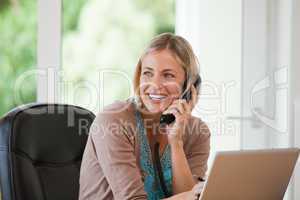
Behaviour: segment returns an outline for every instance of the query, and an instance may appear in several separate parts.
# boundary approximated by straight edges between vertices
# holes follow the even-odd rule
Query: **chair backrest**
[[[15,109],[4,116],[0,121],[0,183],[2,194],[2,200],[73,200],[78,199],[80,166],[90,127],[95,117],[93,113],[87,110],[76,106],[56,104],[29,104]]]

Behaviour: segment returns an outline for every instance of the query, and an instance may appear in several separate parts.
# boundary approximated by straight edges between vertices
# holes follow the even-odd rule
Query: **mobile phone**
[[[161,115],[160,119],[160,123],[161,125],[164,124],[168,124],[166,125],[173,123],[175,120],[176,119],[174,115],[170,113],[166,114]],[[198,90],[201,84],[201,79],[200,75],[198,75],[194,83],[195,84],[193,84],[196,89],[197,90]],[[184,93],[186,94],[183,94],[182,98],[186,100],[187,102],[191,100],[191,90],[188,91]],[[183,92],[187,86],[187,85],[186,81],[183,86],[184,89]]]

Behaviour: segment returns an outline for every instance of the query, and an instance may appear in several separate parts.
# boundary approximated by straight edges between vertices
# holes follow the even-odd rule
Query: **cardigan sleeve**
[[[211,135],[208,127],[204,122],[199,119],[196,119],[191,126],[192,127],[189,138],[190,142],[190,146],[186,156],[187,156],[187,160],[193,176],[195,181],[196,182],[197,182],[205,178],[205,174],[207,170],[207,163],[210,152],[210,135]]]
[[[125,127],[120,122],[119,116],[112,115],[100,114],[96,119],[92,127],[91,135],[90,135],[95,148],[96,156],[114,196],[114,199],[135,200],[146,200],[147,196],[144,190],[144,186],[140,172],[138,168],[134,151],[134,144],[130,138]]]

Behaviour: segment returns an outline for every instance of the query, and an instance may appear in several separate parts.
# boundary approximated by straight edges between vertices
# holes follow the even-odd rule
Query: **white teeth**
[[[166,98],[166,96],[159,95],[149,94],[149,97],[152,99],[161,100]]]

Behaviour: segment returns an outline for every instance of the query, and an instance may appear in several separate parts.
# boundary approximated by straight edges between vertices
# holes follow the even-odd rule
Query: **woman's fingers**
[[[169,108],[172,109],[170,108],[174,109],[174,108],[179,111],[179,113],[183,114],[186,113],[190,114],[192,111],[197,102],[197,96],[198,94],[196,89],[193,84],[191,87],[191,97],[190,102],[189,100],[188,103],[186,99],[178,99],[173,101],[173,102]]]
[[[182,101],[182,105],[185,111],[185,113],[190,114],[191,112],[191,107],[189,103],[184,99]]]
[[[177,99],[179,100],[175,100],[168,108],[164,113],[171,113],[176,112],[180,114],[190,114],[191,112],[191,110],[190,105],[185,101],[187,100],[181,99]]]

